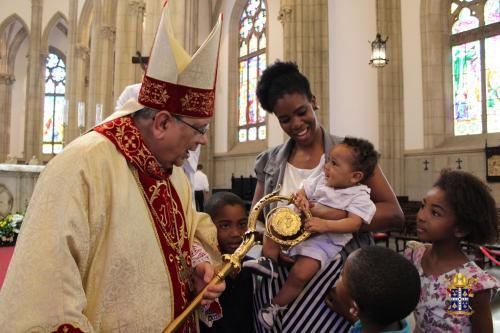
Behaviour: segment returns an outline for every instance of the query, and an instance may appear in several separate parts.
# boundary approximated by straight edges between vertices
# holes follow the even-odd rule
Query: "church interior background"
[[[381,166],[397,195],[418,201],[432,185],[442,168],[462,169],[488,181],[496,199],[500,200],[500,153],[493,149],[500,144],[500,2],[496,0],[365,0],[361,1],[319,0],[184,0],[175,2],[175,34],[189,54],[193,54],[215,24],[219,11],[223,13],[224,20],[219,61],[215,115],[210,130],[210,142],[202,151],[200,160],[209,178],[212,189],[231,188],[231,175],[252,176],[254,159],[259,152],[281,143],[286,139],[276,119],[260,109],[255,98],[255,85],[262,70],[276,59],[295,61],[311,82],[313,92],[319,101],[318,117],[323,126],[334,134],[359,136],[371,140],[382,155]],[[13,210],[24,209],[40,170],[67,144],[113,112],[116,100],[126,86],[141,81],[142,66],[132,63],[132,57],[149,53],[161,12],[162,0],[26,0],[14,1],[0,0],[0,155],[0,182],[14,197]],[[371,54],[370,43],[377,33],[388,36],[387,47],[388,64],[380,69],[368,65]]]

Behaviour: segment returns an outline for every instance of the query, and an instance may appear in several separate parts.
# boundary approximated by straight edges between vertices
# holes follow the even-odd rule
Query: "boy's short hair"
[[[498,234],[497,230],[498,218],[496,204],[487,185],[470,173],[456,170],[443,169],[439,178],[434,185],[446,192],[446,198],[455,214],[457,224],[461,229],[467,233],[464,240],[481,245],[497,238]]]
[[[219,212],[224,206],[229,205],[239,205],[246,210],[245,204],[243,200],[237,195],[231,192],[216,192],[211,196],[205,204],[204,208],[206,213],[213,219],[217,216]]]
[[[378,246],[368,246],[355,251],[350,259],[347,274],[347,286],[352,298],[357,304],[363,317],[381,325],[387,325],[401,320],[410,314],[418,304],[421,286],[419,273],[413,264],[401,255],[387,248]]]
[[[375,150],[373,144],[367,140],[359,138],[351,137],[345,137],[342,143],[350,148],[354,153],[355,157],[355,161],[353,167],[355,171],[361,171],[363,174],[363,179],[360,181],[364,181],[370,177],[373,173],[377,165],[379,157],[379,153]]]

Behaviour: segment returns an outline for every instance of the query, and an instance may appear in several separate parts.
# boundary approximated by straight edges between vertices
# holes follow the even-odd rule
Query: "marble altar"
[[[7,205],[11,207],[11,213],[20,212],[24,212],[28,204],[36,182],[40,174],[43,170],[45,166],[41,165],[31,165],[9,164],[0,164],[0,187],[6,188],[10,195],[4,195],[6,200],[9,196],[13,199],[10,205],[7,201]]]

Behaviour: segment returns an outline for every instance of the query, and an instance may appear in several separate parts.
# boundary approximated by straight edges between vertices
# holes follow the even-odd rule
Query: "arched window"
[[[247,4],[240,18],[239,33],[239,53],[238,60],[239,72],[238,113],[238,143],[260,140],[265,140],[267,135],[266,120],[266,113],[259,105],[256,98],[256,84],[262,72],[267,66],[266,50],[267,46],[267,38],[266,34],[267,22],[267,13],[265,0],[248,0]]]
[[[57,154],[63,149],[64,129],[63,123],[64,121],[65,94],[65,87],[66,69],[62,54],[51,48],[46,60],[45,77],[45,92],[44,105],[43,128],[43,146],[42,150],[44,154]]]
[[[452,61],[453,89],[454,124],[454,132],[456,136],[465,135],[500,132],[500,0],[452,0],[451,5],[451,18],[450,22]]]

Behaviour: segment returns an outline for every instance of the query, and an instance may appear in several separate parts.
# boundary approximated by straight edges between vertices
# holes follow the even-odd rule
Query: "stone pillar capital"
[[[114,41],[116,33],[116,28],[112,26],[102,26],[100,32],[101,32],[101,36],[106,39],[112,41]]]
[[[75,49],[75,53],[77,57],[83,59],[81,60],[85,60],[88,58],[89,54],[89,48],[86,46],[79,44],[81,45],[77,45]]]
[[[42,7],[43,5],[43,0],[31,0],[31,3],[32,7]]]
[[[15,81],[15,77],[13,74],[5,73],[0,73],[0,84],[7,85],[12,85]]]
[[[128,4],[130,10],[134,13],[143,13],[145,10],[146,5],[143,1],[131,0]]]
[[[289,23],[291,20],[291,16],[293,11],[291,7],[289,6],[282,6],[279,11],[278,17],[277,18],[282,24],[287,23]]]

